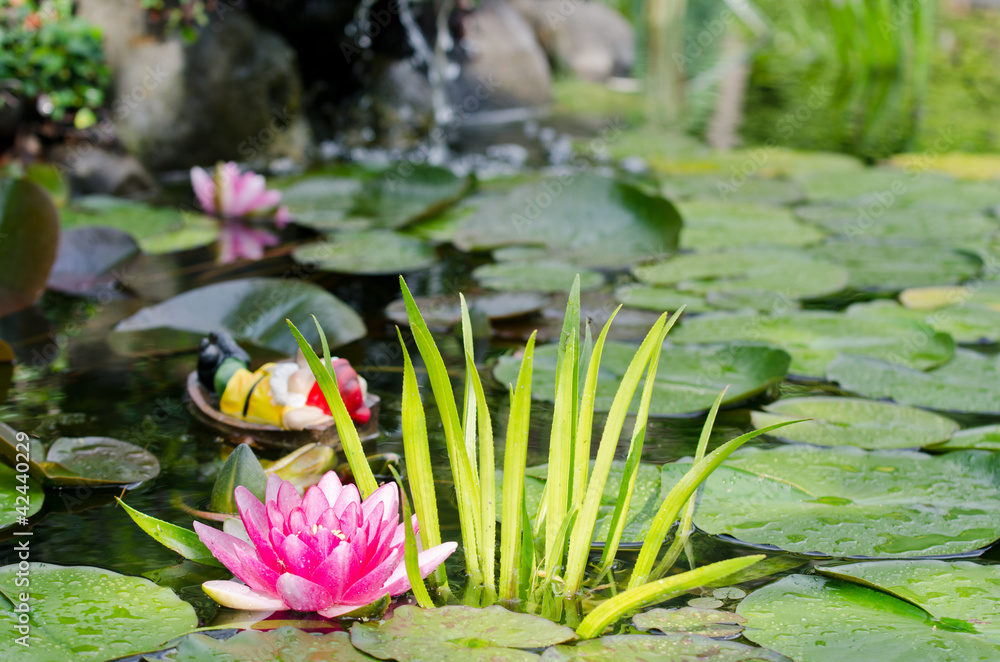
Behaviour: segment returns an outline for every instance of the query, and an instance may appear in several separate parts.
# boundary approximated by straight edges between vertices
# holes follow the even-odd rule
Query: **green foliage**
[[[31,100],[45,94],[51,107],[43,106],[42,110],[58,121],[71,112],[83,109],[98,109],[104,102],[110,73],[105,65],[100,30],[85,21],[73,16],[72,2],[68,0],[27,0],[22,3],[0,0],[0,89],[7,87],[15,94]],[[93,116],[92,112],[81,114],[77,124],[93,123]]]

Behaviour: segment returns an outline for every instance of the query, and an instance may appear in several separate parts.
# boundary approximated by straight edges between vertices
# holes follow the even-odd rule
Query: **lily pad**
[[[541,658],[541,662],[698,662],[702,661],[719,662],[792,662],[789,658],[771,651],[734,642],[726,642],[696,635],[668,634],[664,635],[613,635],[590,640],[573,645],[561,645],[546,649]]]
[[[511,612],[498,606],[479,609],[462,606],[448,606],[426,610],[407,605],[394,609],[392,619],[378,623],[355,623],[351,628],[351,643],[358,649],[382,659],[392,659],[404,662],[411,660],[432,660],[464,662],[482,661],[525,660],[537,659],[536,654],[517,649],[541,648],[574,639],[576,635],[573,630],[537,616]]]
[[[0,592],[6,600],[0,600],[0,620],[9,623],[4,628],[8,635],[0,643],[0,659],[29,659],[35,662],[64,662],[68,660],[108,660],[158,649],[167,641],[191,631],[199,624],[194,609],[168,589],[162,588],[147,579],[125,576],[102,568],[31,563],[27,574],[30,578],[30,589],[17,585],[18,565],[0,567]],[[19,595],[27,590],[30,595],[30,630],[26,647],[15,642],[18,615],[14,610],[20,602]]]
[[[877,318],[923,321],[936,330],[950,335],[959,343],[970,344],[1000,341],[1000,311],[992,308],[970,302],[937,308],[930,310],[918,310],[904,307],[893,301],[878,300],[869,302],[856,303],[846,309],[846,314]]]
[[[366,327],[356,312],[338,298],[312,283],[279,279],[249,278],[210,285],[185,292],[162,303],[146,308],[117,324],[109,339],[111,346],[119,353],[130,356],[172,353],[196,349],[201,339],[211,332],[227,331],[237,339],[261,349],[287,356],[294,356],[298,347],[284,320],[291,319],[311,344],[318,345],[319,337],[310,316],[315,315],[326,333],[331,347],[341,346],[365,336]]]
[[[817,229],[797,220],[788,208],[740,203],[694,200],[681,203],[679,207],[684,223],[681,239],[682,247],[700,250],[707,250],[727,248],[740,248],[750,245],[761,245],[801,247],[821,241],[827,235]]]
[[[777,248],[752,249],[704,252],[674,256],[663,261],[634,267],[632,272],[640,281],[658,286],[674,286],[681,291],[699,294],[761,292],[772,293],[766,309],[780,309],[788,301],[822,297],[841,291],[847,285],[848,275],[845,269],[794,250]]]
[[[470,312],[477,311],[491,321],[505,320],[525,316],[540,310],[547,305],[548,298],[538,293],[526,292],[501,293],[465,296]],[[461,322],[461,308],[458,296],[437,296],[435,297],[416,297],[415,301],[429,327],[436,330],[447,331]],[[386,309],[386,316],[399,325],[409,326],[409,321],[404,300],[400,299],[391,303]]]
[[[139,246],[129,234],[112,228],[96,226],[64,230],[60,236],[57,256],[46,285],[51,289],[73,294],[91,295],[109,291],[120,283],[120,269],[139,253]]]
[[[975,625],[962,619],[936,620],[919,607],[878,590],[833,578],[816,576],[792,575],[755,591],[738,605],[737,612],[749,619],[745,635],[748,639],[788,655],[800,662],[838,662],[857,659],[916,660],[931,662],[950,662],[960,660],[992,660],[1000,656],[1000,645],[977,632]],[[946,585],[949,578],[955,575],[954,564],[940,566],[940,594],[943,599],[958,598],[965,592],[951,589]],[[994,601],[989,595],[992,586],[977,585],[970,593]],[[916,569],[926,568],[931,561],[905,562]],[[977,618],[977,612],[971,611],[962,616]]]
[[[996,481],[1000,457],[984,451],[962,451],[934,456],[919,452],[892,450],[866,451],[850,447],[828,448],[786,444],[772,449],[749,448],[737,452],[707,479],[693,520],[699,528],[713,535],[727,535],[745,543],[776,546],[786,551],[844,557],[894,558],[964,554],[974,552],[1000,538],[1000,486]],[[684,460],[663,467],[664,490],[674,485],[691,465]]]
[[[943,451],[977,449],[995,451],[1000,451],[1000,424],[989,425],[964,429],[954,433],[948,441],[934,448],[935,451]]]
[[[325,175],[302,179],[282,190],[282,202],[288,209],[296,224],[312,228],[323,233],[335,230],[364,229],[369,225],[367,219],[348,219],[347,215],[353,205],[355,197],[362,187],[363,181],[356,177],[334,177]]]
[[[735,340],[768,342],[780,347],[793,356],[790,372],[796,375],[821,378],[826,374],[827,367],[841,352],[889,360],[902,365],[924,370],[945,363],[955,354],[953,339],[946,334],[935,331],[924,323],[904,320],[872,319],[825,311],[809,310],[789,314],[765,315],[750,313],[709,313],[683,320],[677,329],[671,332],[671,340],[676,343],[708,343]]]
[[[678,173],[663,177],[661,189],[665,196],[679,199],[696,198],[720,200],[726,203],[745,202],[759,204],[782,205],[792,204],[803,200],[803,193],[796,183],[788,179],[769,177],[748,177],[738,188],[731,183],[732,173]]]
[[[511,291],[528,291],[554,293],[568,291],[579,273],[581,292],[600,288],[604,283],[604,275],[559,260],[541,260],[528,262],[501,262],[479,266],[472,272],[472,276],[483,286],[489,289]]]
[[[428,218],[454,204],[469,191],[473,183],[470,178],[457,176],[450,170],[436,166],[418,165],[407,169],[397,168],[365,181],[355,199],[349,215],[368,219],[372,228],[389,229],[401,227],[409,223]]]
[[[900,293],[899,300],[905,307],[915,310],[934,310],[966,304],[977,305],[1000,311],[1000,283],[992,282],[977,282],[974,286],[934,286],[919,288],[910,288]]]
[[[175,651],[162,658],[174,662],[267,662],[278,660],[285,662],[307,662],[321,659],[342,662],[365,662],[377,659],[363,653],[352,646],[349,633],[343,632],[333,632],[316,636],[293,627],[285,626],[269,632],[243,631],[228,639],[222,640],[199,634],[189,635],[180,640]]]
[[[31,306],[41,296],[56,256],[59,232],[59,218],[56,210],[47,194],[37,185],[28,181],[0,178],[0,316]]]
[[[943,241],[950,244],[957,238],[970,238],[979,239],[999,231],[1000,227],[995,221],[980,213],[964,211],[945,211],[929,208],[890,209],[876,216],[859,212],[857,206],[841,205],[809,205],[795,208],[796,215],[832,233],[852,239],[863,237],[871,239],[896,239],[931,242]]]
[[[359,232],[341,233],[328,236],[325,241],[303,245],[293,250],[293,257],[297,262],[314,266],[323,271],[369,275],[388,274],[399,274],[426,268],[435,263],[435,251],[431,245],[418,238],[390,231],[374,230]]]
[[[0,510],[0,531],[17,523],[19,517],[27,518],[39,512],[43,504],[45,495],[40,485],[26,474],[15,472],[15,469],[4,464],[0,464]],[[18,511],[17,508],[24,508],[24,511]]]
[[[932,370],[922,371],[868,357],[842,355],[830,363],[827,369],[827,377],[848,391],[871,398],[889,398],[900,404],[950,412],[964,412],[1000,415],[1000,357],[986,356],[968,350],[958,349],[950,362]]]
[[[705,312],[712,309],[704,295],[686,293],[673,288],[650,286],[639,284],[631,284],[620,287],[615,290],[615,298],[626,306],[658,312],[669,311],[673,312],[684,305],[687,313]]]
[[[487,250],[510,245],[546,245],[554,257],[584,266],[599,267],[621,267],[642,259],[673,252],[676,248],[681,225],[680,215],[668,200],[612,178],[593,173],[549,179],[513,189],[502,195],[485,199],[476,212],[459,223],[453,241],[463,251]]]
[[[955,284],[977,274],[982,266],[982,261],[977,257],[968,253],[959,252],[941,244],[912,244],[881,242],[831,241],[810,250],[819,259],[841,265],[849,271],[849,287],[859,290],[877,292],[895,292],[914,287]]]
[[[771,435],[789,441],[825,446],[851,446],[868,449],[913,448],[938,445],[948,440],[959,427],[952,419],[914,408],[856,398],[815,396],[783,399],[764,407],[764,412],[752,411],[751,416],[754,427],[758,429],[786,420],[813,419],[783,428]]]
[[[161,254],[193,249],[211,244],[218,238],[219,224],[213,219],[198,213],[185,211],[172,207],[157,207],[138,202],[102,195],[81,197],[62,211],[61,222],[64,229],[92,226],[102,226],[117,229],[131,235],[138,243],[143,252],[150,254]]]
[[[636,628],[643,631],[653,629],[668,634],[695,634],[712,638],[729,639],[737,637],[743,631],[746,619],[732,612],[690,607],[673,609],[658,608],[636,614],[632,620]]]
[[[733,343],[707,346],[667,346],[661,351],[660,366],[654,386],[650,409],[651,416],[672,416],[697,413],[709,409],[723,387],[729,386],[723,404],[730,404],[746,400],[781,382],[786,374],[790,358],[784,351],[762,346]],[[598,411],[608,411],[637,346],[621,342],[608,342],[604,347],[594,407]],[[532,398],[554,402],[557,345],[551,344],[538,347],[535,351]],[[521,359],[511,356],[500,357],[492,374],[503,385],[515,383]],[[630,409],[637,412],[639,398],[638,391]]]

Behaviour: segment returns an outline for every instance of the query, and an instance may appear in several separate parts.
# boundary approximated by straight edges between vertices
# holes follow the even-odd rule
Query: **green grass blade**
[[[420,525],[420,534],[423,547],[427,549],[441,544],[441,538],[436,493],[430,456],[425,414],[419,391],[414,368],[400,331],[397,326],[397,332],[402,350],[404,362],[401,419],[402,434],[408,481],[413,495],[414,505]]]
[[[464,352],[466,356],[466,376],[464,389],[465,405],[463,422],[466,450],[472,467],[477,467],[477,449],[476,444],[479,403],[475,395],[472,385],[474,377],[478,379],[478,374],[474,359],[473,336],[470,317],[464,295],[460,293],[462,335]]]
[[[657,343],[667,322],[665,313],[657,321],[641,344],[627,369],[616,394],[606,420],[592,474],[588,483],[584,503],[570,537],[566,568],[566,592],[571,595],[579,591],[587,563],[597,516],[604,488],[624,422],[637,386],[654,351],[659,352],[660,348]],[[675,315],[668,324],[672,325],[676,319]]]
[[[524,556],[533,556],[533,550],[522,549],[525,535],[534,544],[529,521],[525,527],[526,507],[524,500],[525,468],[529,431],[534,350],[536,333],[532,333],[525,348],[517,381],[512,393],[505,448],[502,492],[503,496],[501,517],[500,580],[498,590],[500,600],[510,602],[518,599],[522,580],[531,578],[523,577]]]
[[[805,419],[782,422],[747,433],[725,443],[692,467],[669,492],[653,521],[639,555],[627,589],[637,588],[646,582],[652,569],[653,563],[671,527],[674,523],[680,510],[701,483],[734,451],[749,440],[773,430],[805,420]]]
[[[152,517],[130,507],[120,499],[116,498],[117,502],[140,528],[158,542],[187,559],[201,564],[219,567],[226,567],[216,559],[194,531]]]
[[[557,549],[559,531],[563,526],[570,500],[570,483],[573,473],[572,463],[574,412],[578,384],[577,371],[578,367],[580,299],[580,279],[577,275],[569,296],[559,343],[557,360],[555,397],[549,445],[547,486],[546,498],[545,555],[547,564],[561,565],[563,549]]]
[[[609,317],[592,349],[583,354],[589,358],[581,394],[579,409],[579,416],[574,443],[574,469],[572,494],[575,507],[582,507],[588,476],[594,413],[598,374],[604,346],[612,323],[622,306],[619,305]]]
[[[630,446],[608,537],[602,555],[599,572],[603,575],[610,567],[617,553],[625,525],[626,518],[632,497],[643,448],[651,401],[661,353],[658,348],[652,354],[649,364],[640,404],[630,442]],[[661,348],[670,327],[665,327],[656,346]],[[675,315],[675,319],[683,312],[682,308]]]
[[[389,465],[391,471],[398,487],[403,517],[402,521],[404,526],[404,561],[406,573],[413,593],[420,607],[427,609],[435,607],[421,576],[420,572],[416,539],[411,522],[412,518],[408,498],[400,477],[395,468]]]
[[[698,587],[715,582],[746,568],[764,559],[766,555],[754,555],[722,561],[653,582],[634,589],[630,589],[605,601],[587,615],[576,630],[579,638],[588,639],[601,635],[606,627],[628,614],[646,605],[666,600]]]
[[[693,528],[693,518],[696,504],[697,494],[697,488],[695,493],[689,498],[677,530],[676,536],[664,557],[651,574],[651,579],[658,579],[664,576],[673,565],[684,548]],[[702,429],[694,458],[695,463],[701,461],[707,451],[707,447],[721,403],[729,387],[727,385],[718,395],[711,408]]]
[[[363,497],[367,497],[377,489],[378,485],[366,458],[357,430],[347,410],[339,391],[330,360],[325,366],[291,320],[286,320],[317,381],[333,415],[339,436],[357,485]],[[325,334],[314,317],[319,334],[323,342],[325,356],[330,357]]]

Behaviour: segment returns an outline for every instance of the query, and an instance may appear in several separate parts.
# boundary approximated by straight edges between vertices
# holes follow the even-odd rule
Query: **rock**
[[[636,56],[636,42],[633,28],[621,14],[606,5],[586,0],[513,0],[514,6],[534,29],[538,40],[555,66],[588,80],[603,81],[613,76],[625,76],[631,72]]]
[[[463,18],[464,46],[468,58],[461,63],[461,73],[450,89],[451,101],[459,117],[478,112],[541,107],[551,102],[551,71],[544,52],[537,41],[531,26],[506,0],[487,0],[481,6]]]
[[[132,155],[116,153],[89,143],[83,143],[72,146],[64,145],[54,149],[50,155],[53,161],[59,164],[68,177],[73,191],[77,194],[102,194],[133,198],[148,198],[157,192],[158,187],[152,175]]]
[[[302,111],[302,88],[295,52],[281,37],[261,28],[245,13],[230,9],[211,14],[212,22],[201,30],[194,42],[187,43],[178,33],[159,38],[146,23],[144,11],[137,4],[106,0],[81,0],[79,14],[103,29],[106,55],[114,77],[114,98],[110,105],[118,134],[125,147],[151,170],[182,169],[229,159],[260,164],[279,157],[304,158],[310,135]]]

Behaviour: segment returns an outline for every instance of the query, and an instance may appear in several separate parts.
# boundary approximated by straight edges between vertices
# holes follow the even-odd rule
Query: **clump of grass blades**
[[[690,534],[695,489],[734,451],[748,440],[791,422],[774,425],[734,438],[706,456],[706,447],[724,392],[717,397],[704,426],[693,465],[662,502],[625,589],[582,616],[582,603],[609,575],[618,550],[638,471],[660,352],[667,334],[683,311],[659,317],[635,353],[608,411],[592,471],[590,463],[598,373],[605,341],[617,311],[613,313],[594,342],[588,329],[581,344],[579,277],[569,295],[557,359],[556,390],[545,493],[533,518],[526,507],[524,482],[530,415],[535,333],[528,339],[516,384],[512,385],[504,455],[499,555],[497,565],[494,440],[491,415],[473,355],[470,316],[465,300],[461,298],[463,339],[466,365],[463,397],[457,398],[443,359],[404,280],[400,280],[414,341],[422,358],[442,422],[457,499],[468,582],[465,602],[480,606],[498,603],[570,623],[584,639],[599,635],[609,625],[645,605],[664,600],[701,585],[716,582],[761,560],[763,556],[738,557],[664,578]],[[413,363],[398,329],[403,355],[402,429],[408,480],[424,548],[438,544],[441,539],[424,412]],[[320,359],[293,325],[289,323],[331,407],[347,457],[363,496],[375,490],[376,483],[338,390],[322,330],[324,360]],[[608,538],[596,569],[589,563],[599,506],[628,410],[644,374],[645,379]],[[671,529],[680,520],[679,532],[657,566],[653,567]],[[430,577],[440,596],[449,594],[442,570]],[[411,584],[423,586],[421,578],[411,575]]]

